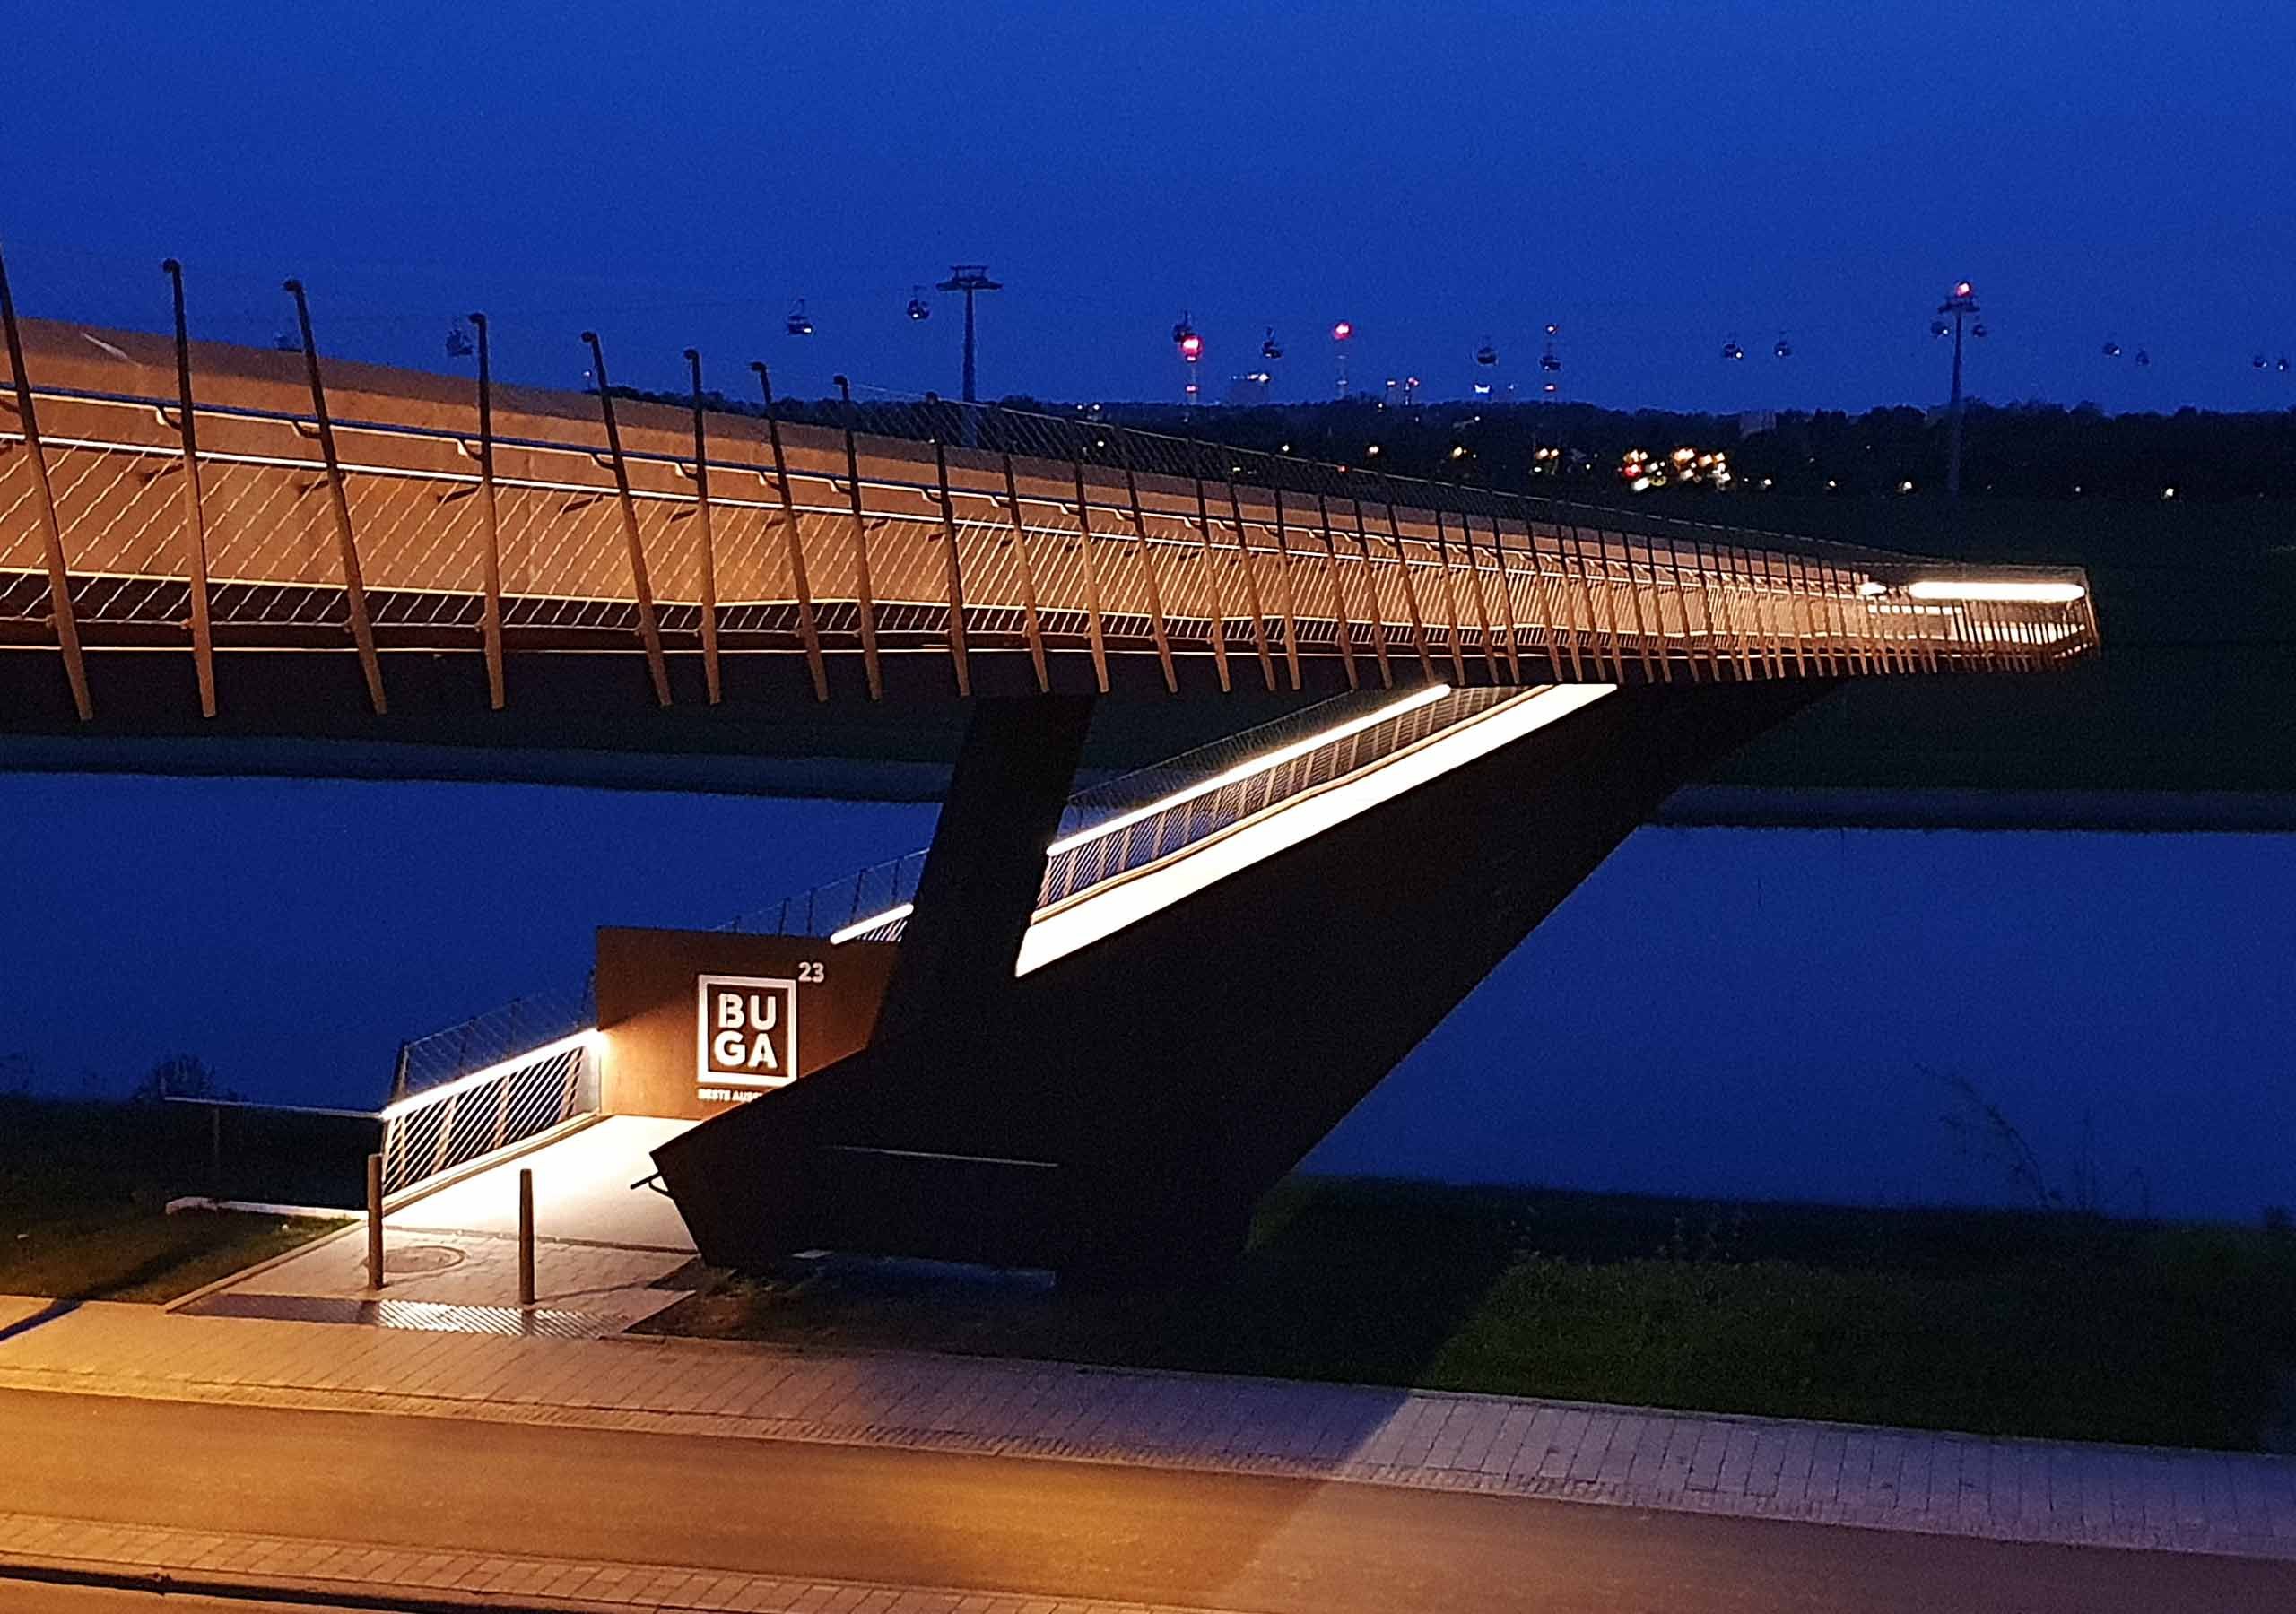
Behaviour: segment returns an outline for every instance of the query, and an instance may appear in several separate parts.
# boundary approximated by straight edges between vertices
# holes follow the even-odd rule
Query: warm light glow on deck
[[[2081,585],[2066,582],[2033,582],[1969,579],[1924,579],[1907,586],[1906,593],[1913,599],[2031,603],[2071,603],[2084,598],[2085,591]]]

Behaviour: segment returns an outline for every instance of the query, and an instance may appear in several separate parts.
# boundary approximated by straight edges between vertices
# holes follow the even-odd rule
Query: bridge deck
[[[809,656],[864,661],[874,690],[885,658],[944,657],[959,692],[984,660],[1027,661],[1041,688],[1064,664],[1106,690],[1110,660],[1152,662],[1170,687],[1299,689],[1303,661],[1344,672],[1348,684],[1692,681],[2054,667],[2097,645],[2084,576],[2076,569],[1977,567],[1555,503],[1187,443],[1083,421],[937,405],[784,421],[779,461],[759,418],[709,416],[705,508],[687,411],[619,399],[619,464],[593,395],[494,388],[491,487],[484,482],[474,390],[452,377],[345,362],[325,366],[349,530],[337,522],[301,354],[195,343],[196,498],[187,498],[172,343],[149,334],[27,322],[26,360],[77,634],[88,652],[194,651],[195,579],[203,572],[214,653],[353,649],[362,604],[377,654],[482,655],[491,599],[507,651],[645,654],[648,610],[665,657]],[[57,655],[63,640],[25,426],[12,397],[0,420],[0,646]]]

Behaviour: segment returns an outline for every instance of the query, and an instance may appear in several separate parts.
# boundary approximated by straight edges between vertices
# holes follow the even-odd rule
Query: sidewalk
[[[453,1609],[750,1611],[753,1614],[1219,1614],[1214,1610],[690,1569],[673,1566],[414,1550],[257,1535],[135,1526],[0,1513],[0,1576],[131,1585],[178,1596],[201,1594],[359,1600],[357,1605]]]
[[[1516,1399],[906,1354],[818,1353],[676,1340],[517,1338],[176,1314],[130,1305],[94,1302],[59,1311],[42,1301],[0,1298],[0,1388],[1037,1457],[1412,1487],[2037,1542],[2196,1551],[2296,1561],[2296,1459],[2029,1441]]]

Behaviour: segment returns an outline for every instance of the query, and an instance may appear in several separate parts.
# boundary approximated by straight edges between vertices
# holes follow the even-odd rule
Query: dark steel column
[[[581,337],[591,348],[598,391],[633,580],[640,636],[658,706],[668,707],[672,700],[651,587],[600,341],[596,332],[585,331]]]
[[[700,603],[700,629],[708,703],[715,706],[722,700],[712,522],[709,494],[709,469],[702,393],[700,356],[697,349],[690,348],[683,352],[691,367],[695,462],[696,515],[700,525],[701,556]]]
[[[490,334],[486,315],[475,311],[468,317],[476,334],[481,504],[483,526],[483,585],[485,595],[482,627],[491,710],[503,710],[507,699],[503,646],[499,515],[495,478],[491,413]]]
[[[886,1045],[919,1033],[946,1038],[995,1024],[995,1009],[1013,989],[1015,962],[1043,881],[1046,848],[1057,831],[1095,704],[1091,697],[982,698],[976,703],[919,880],[878,1020],[875,1041]]]
[[[304,285],[297,279],[283,282],[294,301],[338,539],[339,555],[353,636],[373,710],[378,716],[387,715],[387,707],[341,465],[325,395]]]
[[[782,507],[794,590],[797,602],[799,628],[816,700],[827,701],[829,692],[798,519],[794,502],[768,369],[761,360],[750,365],[760,379],[778,494]]]
[[[217,711],[202,489],[198,467],[182,268],[178,260],[169,258],[161,265],[171,283],[177,364],[180,437],[184,475],[185,561],[196,677],[203,716],[213,717]]]

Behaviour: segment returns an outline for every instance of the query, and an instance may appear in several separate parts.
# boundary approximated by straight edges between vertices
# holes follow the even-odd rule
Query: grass
[[[359,1137],[336,1132],[252,1132],[227,1123],[220,1177],[207,1114],[187,1106],[50,1100],[0,1095],[0,1292],[69,1299],[165,1301],[334,1229],[331,1221],[228,1212],[164,1213],[170,1198],[221,1192],[226,1197],[349,1204],[340,1189],[357,1181]]]
[[[1725,1203],[1540,1191],[1467,1189],[1345,1179],[1293,1179],[1269,1197],[1239,1269],[1210,1289],[1115,1296],[989,1282],[893,1263],[835,1263],[776,1280],[726,1280],[654,1320],[654,1331],[850,1347],[909,1348],[1564,1398],[2024,1436],[2251,1450],[2283,1446],[2283,1366],[2296,1356],[2296,1239],[2285,1232],[2120,1222],[2074,1214]]]

